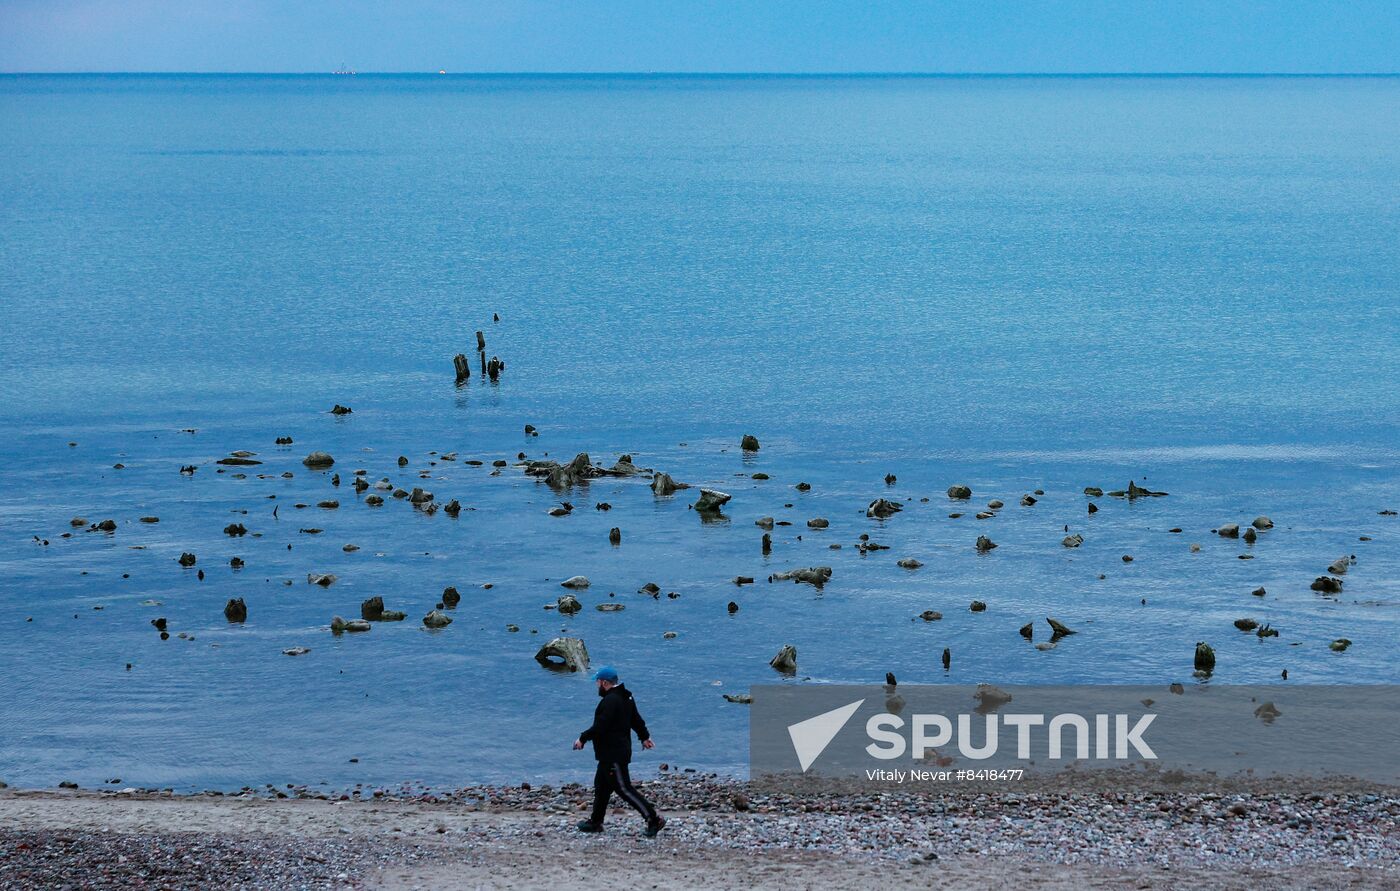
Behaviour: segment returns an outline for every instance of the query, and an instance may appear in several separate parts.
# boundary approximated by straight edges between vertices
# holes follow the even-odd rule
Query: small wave
[[[232,149],[212,148],[208,149],[151,150],[134,152],[139,155],[166,156],[197,156],[262,157],[318,157],[365,156],[375,154],[369,150],[347,149]]]
[[[1053,450],[1013,450],[978,453],[984,459],[1087,461],[1115,461],[1119,462],[1150,461],[1162,463],[1189,461],[1311,461],[1363,460],[1385,462],[1400,458],[1399,451],[1378,446],[1338,445],[1275,444],[1218,444],[1187,446],[1119,447]]]

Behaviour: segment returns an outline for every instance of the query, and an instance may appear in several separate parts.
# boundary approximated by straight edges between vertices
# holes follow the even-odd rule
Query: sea
[[[570,749],[597,704],[589,673],[548,670],[534,656],[553,637],[578,637],[633,690],[658,746],[637,756],[634,776],[686,770],[746,775],[748,706],[732,701],[756,684],[919,683],[1400,684],[1400,516],[1400,406],[1400,79],[1386,77],[360,76],[0,75],[0,778],[11,785],[223,789],[294,782],[327,787],[587,781],[591,756]],[[581,452],[608,468],[622,455],[694,487],[658,498],[643,478],[602,477],[560,492],[522,470],[522,459],[568,461]],[[351,489],[356,473],[463,507],[457,517]],[[336,637],[328,626],[375,595],[408,619]],[[591,580],[573,617],[551,609],[573,575]],[[449,585],[462,594],[446,629],[422,625]],[[822,588],[767,577],[809,565],[832,567]],[[691,509],[702,486],[733,496],[716,518]],[[480,373],[476,331],[506,368],[494,382]],[[1271,518],[1253,543],[1214,530]],[[1198,641],[1218,655],[1210,677],[1192,673]],[[1311,590],[1344,557],[1341,594]],[[784,644],[798,650],[792,677],[768,665]],[[1078,632],[1048,649],[1050,616]],[[886,520],[866,516],[878,497],[903,507]],[[1132,483],[1166,497],[1103,497]],[[313,449],[335,456],[329,471],[302,465]],[[1236,629],[1237,618],[1270,625],[1276,638]],[[247,621],[225,620],[232,598],[245,600]],[[763,516],[776,518],[769,554],[762,553]],[[244,450],[257,466],[215,463]],[[454,381],[458,352],[473,376]]]

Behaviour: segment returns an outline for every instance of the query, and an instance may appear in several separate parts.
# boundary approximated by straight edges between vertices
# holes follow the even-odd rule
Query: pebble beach
[[[806,798],[770,793],[730,779],[681,774],[638,785],[669,817],[668,827],[656,840],[642,838],[640,822],[631,812],[613,814],[602,837],[579,836],[572,824],[585,811],[591,790],[577,784],[558,787],[470,787],[444,793],[400,788],[320,792],[298,788],[181,796],[152,791],[0,792],[0,886],[7,888],[200,888],[477,887],[507,882],[514,887],[544,888],[583,865],[600,879],[686,888],[699,882],[730,888],[779,881],[799,887],[860,887],[874,881],[906,886],[982,887],[1015,880],[1036,887],[1179,887],[1189,881],[1208,887],[1400,888],[1400,796],[1372,794],[1062,793],[949,792],[935,795],[895,792]]]

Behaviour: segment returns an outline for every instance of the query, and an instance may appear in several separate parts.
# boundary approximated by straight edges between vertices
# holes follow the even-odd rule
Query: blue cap
[[[614,683],[618,682],[618,673],[614,667],[606,665],[599,668],[593,675],[593,680],[602,680]]]

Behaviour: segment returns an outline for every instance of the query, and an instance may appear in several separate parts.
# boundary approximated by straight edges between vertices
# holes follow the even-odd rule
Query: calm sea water
[[[799,648],[799,683],[870,682],[893,670],[903,682],[1190,682],[1194,643],[1215,645],[1218,682],[1400,682],[1400,520],[1377,513],[1400,506],[1400,79],[170,77],[0,77],[0,778],[22,786],[75,781],[224,788],[255,782],[459,783],[587,777],[587,756],[568,749],[595,704],[590,681],[539,668],[534,649],[564,628],[624,674],[662,745],[636,768],[644,776],[660,762],[744,773],[747,713],[720,697],[777,678],[766,662],[784,642]],[[602,481],[563,497],[495,461],[523,453],[610,463],[618,455],[733,494],[728,522],[701,524],[686,495],[657,500],[642,481]],[[424,515],[395,500],[377,511],[299,463],[310,449],[330,450],[346,483],[355,468],[464,503],[460,518]],[[476,329],[508,364],[501,382],[453,387],[451,355],[472,350]],[[410,620],[335,639],[326,624],[376,593]],[[1087,511],[1083,487],[1123,488],[1131,477],[1171,495]],[[1081,632],[1038,652],[1016,630],[1051,614]],[[827,589],[763,583],[768,573],[818,563],[835,569]],[[1324,599],[1307,587],[1338,555],[1357,554],[1341,597]],[[450,628],[428,633],[417,621],[450,583],[464,593]],[[575,619],[542,610],[578,572],[594,580]],[[1278,524],[1251,547],[1209,531],[1263,513]],[[239,448],[266,462],[237,479],[211,462]],[[754,518],[792,519],[763,558]],[[913,500],[883,524],[863,515],[876,496]],[[118,520],[115,534],[66,530],[71,517]],[[1246,615],[1280,629],[1267,641],[1232,628]],[[975,489],[971,507],[954,507],[942,493],[953,482]],[[221,606],[243,596],[250,621],[229,626]],[[892,549],[862,556],[853,547],[863,532]],[[991,497],[1008,504],[993,520],[971,517]],[[337,573],[329,590],[305,584],[307,571]],[[1086,537],[1077,551],[1060,547],[1066,524]],[[194,639],[157,638],[155,616]],[[561,496],[580,508],[567,518],[546,515]],[[738,450],[744,432],[763,441],[756,456]],[[175,560],[195,551],[204,581]],[[434,450],[488,463],[434,462]],[[635,593],[650,580],[678,598]],[[594,611],[612,593],[625,612]],[[1002,546],[979,557],[979,533]]]

